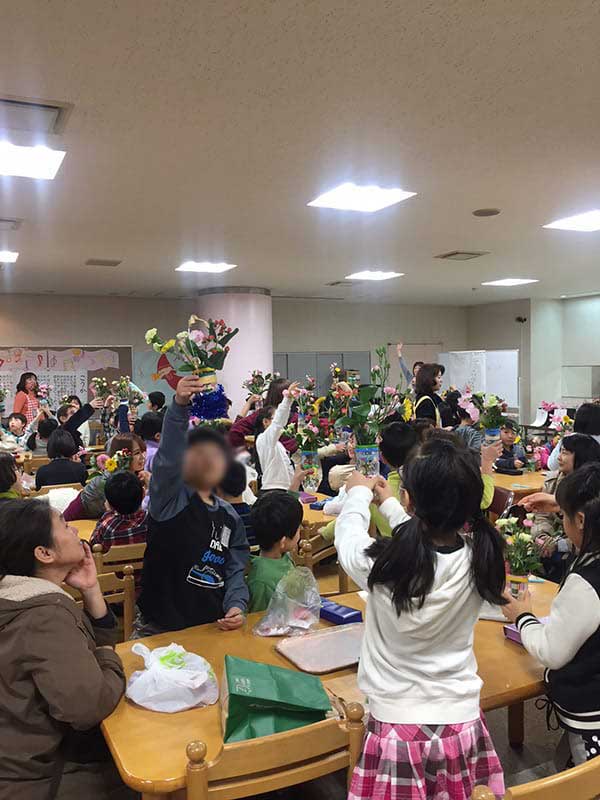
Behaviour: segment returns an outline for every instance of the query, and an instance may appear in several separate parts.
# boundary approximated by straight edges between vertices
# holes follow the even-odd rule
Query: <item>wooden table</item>
[[[78,530],[80,539],[84,540],[89,542],[91,536],[97,524],[97,520],[89,520],[75,520],[70,522],[69,524],[74,527]]]
[[[312,525],[319,525],[323,526],[335,518],[334,516],[324,514],[323,511],[311,509],[309,504],[303,504],[303,522]],[[315,493],[314,494],[319,500],[332,499],[328,496],[323,494]]]
[[[143,793],[146,800],[157,800],[185,786],[186,746],[191,740],[202,740],[207,746],[207,762],[215,759],[223,746],[219,705],[172,714],[156,713],[140,708],[123,698],[116,709],[102,724],[102,729],[122,778],[128,786]],[[481,703],[484,710],[509,706],[509,736],[512,744],[518,744],[523,738],[523,701],[543,693],[542,668],[522,647],[505,639],[501,622],[477,622],[475,633],[475,650],[483,682]],[[253,636],[252,627],[262,614],[249,615],[243,630],[222,633],[215,625],[206,625],[146,638],[144,642],[150,649],[175,642],[207,658],[221,681],[225,654],[290,668],[294,667],[274,650],[277,639]],[[546,616],[556,589],[555,583],[531,584],[535,613]],[[142,658],[131,653],[132,642],[125,642],[116,648],[123,661],[127,676],[143,666]],[[340,596],[339,602],[364,611],[365,605],[357,593]],[[324,676],[325,679],[355,674],[355,667]]]
[[[546,476],[546,472],[525,472],[519,476],[508,475],[496,473],[493,474],[494,486],[508,490],[514,492],[516,502],[526,496],[535,492],[542,491]]]

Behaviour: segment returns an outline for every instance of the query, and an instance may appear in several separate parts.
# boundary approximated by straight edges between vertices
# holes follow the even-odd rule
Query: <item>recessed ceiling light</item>
[[[15,145],[7,141],[0,141],[0,175],[41,179],[54,179],[66,153],[59,150],[53,150],[45,146],[23,146]]]
[[[220,262],[207,262],[185,261],[174,271],[205,273],[221,273],[237,267],[237,265]]]
[[[381,281],[404,276],[404,273],[399,273],[391,271],[366,270],[355,273],[346,276],[346,280],[362,280]]]
[[[416,193],[397,188],[386,188],[375,185],[357,185],[351,182],[346,182],[324,193],[307,204],[308,206],[365,212],[374,212],[395,204],[416,195]]]
[[[549,229],[554,229],[587,232],[592,232],[600,230],[600,209],[595,209],[584,213],[560,219],[545,225],[543,227]]]
[[[14,251],[0,250],[0,263],[16,263],[19,253]]]
[[[509,278],[507,278],[493,281],[483,282],[480,284],[483,286],[491,286],[508,287],[524,285],[539,282],[538,279]]]
[[[500,209],[496,208],[481,208],[473,211],[472,214],[478,217],[489,217],[501,214],[500,213]]]

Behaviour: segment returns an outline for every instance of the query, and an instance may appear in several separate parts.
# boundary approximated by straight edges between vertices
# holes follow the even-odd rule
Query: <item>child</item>
[[[27,441],[31,433],[31,429],[28,425],[26,417],[21,413],[14,412],[9,415],[7,422],[8,431],[3,431],[2,439],[3,449],[18,450],[26,449]]]
[[[564,478],[559,485],[556,498],[563,513],[564,529],[577,554],[551,606],[549,618],[543,625],[532,612],[531,596],[528,591],[517,600],[507,595],[508,604],[502,607],[505,616],[517,625],[524,647],[546,667],[544,677],[547,693],[569,745],[573,764],[580,764],[600,753],[600,628],[600,464],[590,463]]]
[[[162,417],[166,412],[166,398],[163,392],[159,391],[155,391],[148,394],[148,398],[147,407],[150,412],[160,413]]]
[[[166,413],[160,445],[154,461],[150,490],[150,510],[149,533],[142,577],[142,591],[139,601],[140,612],[136,621],[136,635],[141,636],[162,631],[171,631],[215,621],[223,631],[242,627],[248,600],[248,591],[244,578],[249,552],[243,523],[228,504],[214,495],[214,490],[223,480],[230,458],[229,448],[222,435],[206,427],[198,427],[190,432],[186,443],[189,421],[188,406],[193,395],[204,390],[198,377],[190,376],[179,380],[174,401]]]
[[[229,440],[230,444],[235,450],[246,447],[245,437],[254,434],[257,427],[257,418],[260,411],[256,411],[244,417],[239,417],[232,425],[229,432]],[[281,378],[277,378],[270,383],[264,402],[264,407],[270,407],[277,408],[283,399],[285,390],[290,386],[290,381]],[[282,437],[282,443],[286,450],[291,454],[297,451],[298,445],[294,438]],[[262,432],[261,428],[258,432]],[[291,421],[294,421],[294,416]]]
[[[142,416],[139,426],[139,434],[144,441],[146,446],[146,458],[144,468],[148,472],[152,473],[152,464],[158,448],[160,440],[164,418],[163,414],[156,412],[148,412]]]
[[[496,461],[496,468],[500,469],[517,470],[521,469],[527,465],[528,461],[524,448],[519,444],[515,444],[518,432],[518,427],[514,421],[510,419],[505,419],[501,425],[500,434],[501,442],[503,446],[503,451],[500,457]]]
[[[250,593],[250,612],[262,611],[267,608],[277,585],[283,576],[295,567],[290,554],[297,550],[303,513],[302,505],[290,492],[276,490],[262,495],[251,510],[251,521],[260,549],[260,555],[251,558],[251,564],[248,579],[248,586]]]
[[[81,409],[77,410],[74,405],[70,404],[64,405],[58,409],[57,414],[59,425],[71,434],[78,449],[83,449],[84,446],[82,437],[79,428],[92,417],[96,410],[100,409],[105,405],[105,401],[99,398],[93,398],[90,402],[83,405]]]
[[[52,461],[48,464],[42,466],[37,470],[35,478],[37,491],[44,486],[58,485],[72,483],[80,483],[84,485],[87,479],[87,469],[80,459],[78,453],[78,448],[71,434],[63,428],[58,428],[51,435],[48,442],[48,456]]]
[[[583,403],[577,410],[575,414],[573,428],[574,433],[586,434],[591,436],[600,443],[600,402],[595,401]],[[548,459],[547,468],[553,471],[558,469],[558,459],[563,438],[554,448]]]
[[[229,465],[226,473],[217,490],[217,495],[226,502],[230,504],[233,509],[244,523],[245,530],[248,543],[251,548],[256,545],[256,540],[252,525],[250,518],[251,507],[245,502],[242,496],[246,488],[247,482],[247,475],[245,466],[241,463],[237,461],[232,461]]]
[[[401,485],[401,477],[400,472],[409,454],[417,446],[417,433],[411,425],[405,422],[395,422],[383,428],[381,433],[380,450],[380,459],[391,468],[386,480],[392,495],[399,500]],[[391,536],[391,528],[387,520],[380,512],[378,508],[374,503],[371,507],[371,519],[380,535],[387,537]]]
[[[32,432],[27,441],[27,448],[32,452],[33,456],[38,456],[47,457],[47,446],[49,438],[53,431],[58,428],[58,421],[52,417],[49,418],[45,417],[38,422],[37,431]]]
[[[532,537],[543,544],[542,559],[546,578],[559,583],[564,576],[566,562],[572,549],[570,540],[561,534],[562,521],[557,514],[550,512],[537,512],[534,517],[531,532]],[[562,440],[558,464],[558,471],[549,473],[543,487],[543,493],[555,495],[558,487],[564,478],[587,463],[600,461],[600,444],[591,437],[583,434],[574,434]]]
[[[458,427],[455,428],[454,432],[458,437],[464,441],[465,445],[479,455],[483,442],[483,435],[480,429],[476,428],[470,415],[463,407],[457,406],[457,413],[460,421]]]
[[[256,438],[255,445],[257,468],[260,478],[260,487],[262,491],[274,489],[298,490],[306,474],[296,470],[284,445],[279,441],[284,428],[287,424],[293,400],[298,390],[299,385],[296,381],[289,386],[276,410],[270,406],[266,406],[258,412],[256,419]]]
[[[14,458],[12,454],[8,453],[0,453],[0,500],[20,499],[25,492],[21,483],[21,477]]]
[[[25,416],[25,425],[32,422],[39,413],[40,403],[38,396],[38,383],[37,376],[32,372],[24,372],[20,377],[16,390],[13,413],[18,413]]]
[[[380,484],[355,472],[347,483],[348,497],[337,522],[335,541],[341,567],[364,590],[369,590],[368,609],[357,683],[368,699],[370,714],[368,731],[349,793],[349,799],[397,796],[399,777],[415,796],[426,798],[451,797],[455,800],[468,800],[476,784],[487,784],[499,799],[505,794],[502,769],[480,710],[480,681],[473,649],[473,631],[484,599],[502,605],[505,576],[502,538],[480,511],[483,484],[477,460],[467,449],[447,439],[434,438],[424,442],[403,469],[404,501],[412,518],[395,529],[391,539],[373,541],[368,535],[369,505]],[[390,497],[381,506],[392,526],[404,513],[397,499]],[[463,538],[459,533],[467,521],[471,524],[472,540]]]
[[[105,511],[105,484],[110,472],[101,472],[90,479],[78,496],[67,508],[64,513],[65,519],[69,520],[88,519],[99,519]],[[144,470],[145,454],[145,443],[135,434],[126,433],[117,435],[112,438],[108,451],[109,458],[115,457],[118,452],[126,453],[128,462],[125,470],[134,473],[146,489],[149,484],[150,475]]]
[[[111,546],[141,543],[146,541],[148,526],[147,513],[140,508],[144,497],[144,489],[138,478],[132,472],[116,472],[107,479],[105,485],[106,511],[97,524],[90,539],[90,546],[101,544],[105,553]]]
[[[109,760],[103,766],[98,758],[101,735],[97,727],[115,708],[125,689],[125,674],[119,657],[112,648],[119,636],[116,621],[103,598],[89,545],[80,542],[77,530],[68,526],[62,517],[46,503],[35,500],[14,500],[0,504],[0,660],[2,664],[2,679],[0,683],[0,796],[14,800],[45,800],[56,796],[107,797],[108,786],[102,782],[112,770]],[[62,587],[63,583],[81,592],[83,608],[79,607]],[[78,755],[65,764],[66,753]],[[72,795],[65,785],[71,784]]]

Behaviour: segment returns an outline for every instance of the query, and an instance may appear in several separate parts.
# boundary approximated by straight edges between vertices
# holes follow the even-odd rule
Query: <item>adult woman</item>
[[[438,393],[442,386],[443,369],[441,365],[433,363],[423,364],[416,375],[415,384],[416,401],[415,406],[415,415],[417,419],[430,419],[435,422],[436,427],[445,427],[449,422],[443,418],[443,414],[447,414],[444,402]]]
[[[84,771],[93,739],[90,731],[112,712],[124,692],[125,680],[121,661],[112,648],[118,633],[115,619],[105,602],[98,584],[94,562],[88,545],[79,541],[78,533],[48,504],[33,500],[11,500],[0,505],[0,661],[3,665],[0,680],[0,795],[19,800],[49,800],[62,795],[64,774]],[[84,598],[82,610],[62,587],[63,582],[79,590]],[[79,766],[64,764],[67,751]],[[102,743],[99,736],[93,745]]]
[[[14,404],[13,413],[22,413],[26,418],[29,425],[38,415],[40,405],[37,395],[38,389],[38,383],[37,376],[32,372],[26,372],[21,375],[16,388],[16,394]]]

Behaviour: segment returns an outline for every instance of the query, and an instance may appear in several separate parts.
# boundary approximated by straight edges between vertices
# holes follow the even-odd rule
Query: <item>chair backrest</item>
[[[500,487],[495,487],[493,498],[488,510],[491,514],[495,514],[498,518],[506,511],[514,504],[514,492],[510,490]]]
[[[187,788],[186,800],[208,800],[213,797],[223,800],[251,796],[279,789],[290,784],[289,776],[293,776],[294,785],[345,768],[349,780],[361,751],[364,734],[363,707],[356,703],[350,703],[346,710],[346,720],[331,719],[275,735],[224,745],[218,757],[208,765],[205,760],[207,749],[203,742],[191,742],[186,749],[188,760],[186,784]]]
[[[60,489],[69,488],[74,489],[78,492],[83,491],[83,485],[79,483],[68,483],[66,484],[59,484],[53,485],[43,486],[36,492],[36,496],[40,496],[47,495],[51,491],[56,489]]]
[[[600,796],[600,758],[596,757],[580,765],[556,774],[549,777],[537,780],[508,789],[503,800],[564,800],[569,797],[575,800],[593,800]],[[494,800],[495,796],[488,787],[477,787],[472,794],[472,800]]]
[[[98,574],[99,585],[105,600],[108,604],[123,603],[123,625],[124,641],[129,640],[133,627],[135,596],[135,588],[134,571],[132,565],[125,565],[123,569],[123,578],[119,578],[114,572],[110,573]],[[83,604],[81,593],[77,590],[63,584],[65,591],[72,595],[79,605]]]
[[[42,466],[44,466],[50,463],[50,459],[47,457],[38,456],[34,456],[30,459],[26,459],[23,465],[24,471],[28,474],[34,474]]]
[[[97,544],[93,546],[92,551],[98,574],[106,572],[123,570],[125,565],[131,565],[135,571],[141,570],[143,566],[143,561],[147,543],[143,543],[111,546],[105,554],[101,544]]]

